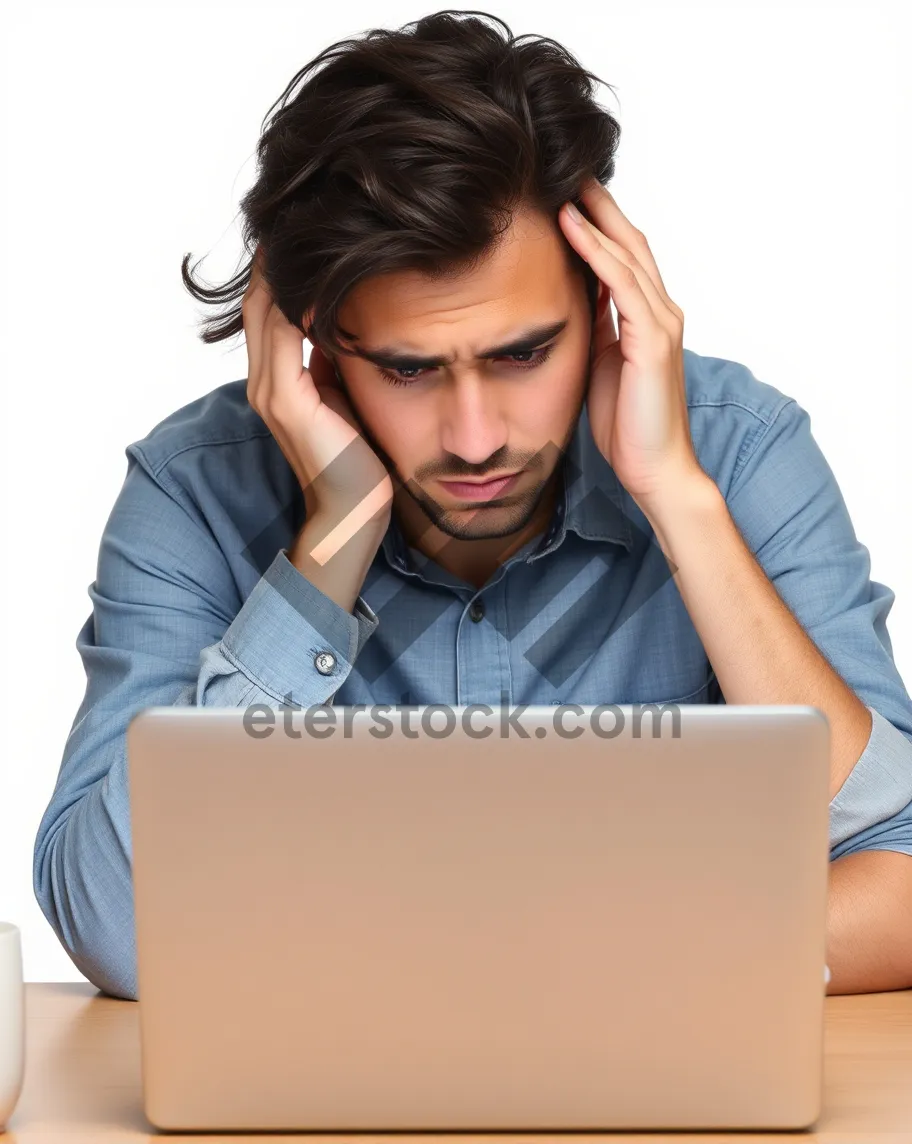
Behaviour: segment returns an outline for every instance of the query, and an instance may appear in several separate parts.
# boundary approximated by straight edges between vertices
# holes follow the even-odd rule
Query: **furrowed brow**
[[[356,346],[350,352],[378,366],[394,369],[411,369],[434,368],[451,364],[454,359],[443,356],[431,357],[422,357],[401,350],[393,346],[383,346],[372,349]],[[485,349],[477,355],[479,360],[528,352],[557,336],[568,325],[569,317],[559,321],[529,328],[507,343]],[[352,342],[359,340],[353,335],[347,335]]]

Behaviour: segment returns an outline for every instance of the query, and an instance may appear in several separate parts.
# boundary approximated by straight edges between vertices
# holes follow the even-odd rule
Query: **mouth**
[[[441,480],[437,481],[445,491],[461,500],[482,501],[490,500],[510,490],[520,477],[523,470],[513,473],[509,473],[496,478],[488,478],[481,482],[465,480],[459,481]]]

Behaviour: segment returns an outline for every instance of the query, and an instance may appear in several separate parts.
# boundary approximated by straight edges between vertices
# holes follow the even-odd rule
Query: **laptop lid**
[[[308,713],[259,709],[147,708],[132,719],[127,732],[145,1114],[159,1128],[192,1130],[409,1129],[800,1129],[820,1113],[828,847],[829,724],[813,707],[683,706],[655,717],[641,707],[530,707],[511,723],[504,708],[310,708]]]

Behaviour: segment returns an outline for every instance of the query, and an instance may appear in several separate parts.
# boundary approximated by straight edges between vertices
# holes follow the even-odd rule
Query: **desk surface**
[[[286,1133],[216,1135],[158,1133],[142,1113],[138,1003],[103,997],[88,983],[29,983],[26,987],[26,1075],[21,1097],[0,1144],[115,1144],[154,1140],[200,1144],[247,1140],[267,1142],[305,1137]],[[824,1109],[814,1131],[791,1133],[650,1133],[484,1134],[458,1133],[460,1140],[495,1140],[499,1143],[601,1140],[615,1144],[638,1140],[658,1144],[719,1144],[723,1141],[758,1144],[784,1139],[831,1144],[910,1144],[912,1140],[912,990],[863,995],[826,997]],[[373,1143],[438,1144],[450,1134],[363,1133]],[[306,1134],[307,1141],[339,1144],[359,1133]]]

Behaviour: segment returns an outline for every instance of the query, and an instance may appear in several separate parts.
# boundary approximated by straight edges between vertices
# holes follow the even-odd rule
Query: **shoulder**
[[[804,421],[809,426],[809,416],[795,399],[772,384],[757,378],[748,366],[732,360],[700,354],[685,348],[684,357],[688,415],[695,452],[702,466],[723,490],[728,487],[765,440],[772,440],[782,429]]]
[[[786,405],[794,403],[794,399],[766,381],[762,381],[744,364],[725,358],[712,357],[684,348],[684,375],[687,380],[688,410],[721,410],[731,420],[762,426],[769,424]]]
[[[740,410],[756,421],[765,424],[772,420],[781,408],[794,399],[771,384],[757,378],[748,366],[732,360],[699,354],[692,350],[683,348],[688,409],[709,408],[722,408],[734,411]]]
[[[226,553],[246,552],[252,545],[258,561],[292,536],[303,520],[304,503],[299,482],[270,429],[247,401],[245,378],[224,384],[172,412],[126,448],[129,466],[139,465],[170,502],[175,502]]]
[[[127,452],[136,455],[156,479],[180,456],[191,462],[210,449],[223,445],[230,446],[259,441],[272,436],[267,426],[248,402],[246,394],[247,382],[246,378],[226,383],[175,410],[151,428],[146,435],[127,446]]]
[[[142,517],[146,515],[156,528],[154,544],[161,544],[161,521],[175,534],[169,543],[185,546],[179,557],[199,563],[216,549],[223,555],[244,598],[268,566],[279,547],[289,542],[303,521],[304,505],[299,482],[270,429],[247,401],[245,378],[224,384],[173,411],[126,448],[129,475],[122,495],[127,513],[125,528],[146,527]],[[198,528],[189,544],[182,529],[188,517]],[[134,467],[146,474],[149,480],[129,477]],[[211,560],[198,575],[201,579],[211,574]],[[141,532],[135,543],[151,543],[147,535]],[[175,504],[183,511],[167,516]]]

